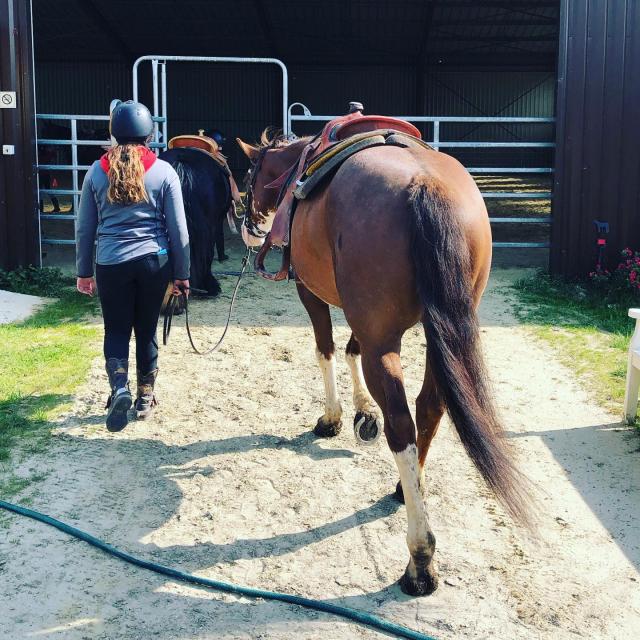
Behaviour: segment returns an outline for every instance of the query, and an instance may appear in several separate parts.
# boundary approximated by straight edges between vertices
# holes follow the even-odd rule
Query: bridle
[[[256,216],[254,208],[254,190],[258,175],[267,152],[275,147],[276,139],[274,138],[270,145],[262,147],[257,158],[248,171],[245,192],[245,199],[244,206],[245,210],[243,224],[249,234],[256,238],[262,239],[266,238],[268,232],[260,229],[254,219]]]

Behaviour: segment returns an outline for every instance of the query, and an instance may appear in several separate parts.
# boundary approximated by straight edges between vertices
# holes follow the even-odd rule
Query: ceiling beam
[[[473,8],[480,9],[489,8],[524,9],[534,10],[544,8],[559,8],[560,0],[448,0],[447,4],[448,8]]]
[[[478,36],[471,34],[458,34],[450,32],[445,32],[438,28],[438,33],[433,33],[432,40],[439,41],[445,40],[450,41],[454,40],[460,42],[507,43],[534,42],[555,42],[558,38],[558,33],[549,33],[538,36]]]
[[[480,18],[475,20],[471,19],[466,19],[446,21],[433,23],[434,28],[461,26],[480,27],[488,26],[495,27],[507,26],[508,27],[517,26],[530,27],[534,26],[539,27],[546,26],[557,27],[558,21],[556,18],[540,16],[538,18],[530,20],[522,19],[507,19],[505,20]]]
[[[555,69],[557,58],[557,52],[547,53],[534,52],[525,54],[514,52],[508,55],[491,53],[477,53],[471,56],[454,52],[440,54],[432,53],[427,56],[427,63],[431,70],[440,67],[448,67],[473,68],[477,67],[492,68],[521,68],[541,70],[550,70]]]

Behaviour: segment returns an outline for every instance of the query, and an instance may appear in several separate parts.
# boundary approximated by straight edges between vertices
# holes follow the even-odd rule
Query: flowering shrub
[[[622,260],[618,265],[616,271],[616,279],[627,288],[631,289],[635,292],[640,293],[640,252],[631,250],[630,248],[625,248],[621,253]]]
[[[593,285],[597,288],[602,288],[607,287],[610,283],[611,278],[611,274],[609,270],[601,268],[603,265],[597,264],[595,270],[589,273],[589,279]]]
[[[634,298],[640,295],[640,251],[635,251],[626,247],[621,253],[621,259],[613,273],[597,264],[595,270],[589,273],[589,279],[594,289],[604,294],[605,298],[610,301],[615,300],[621,302],[625,299]]]

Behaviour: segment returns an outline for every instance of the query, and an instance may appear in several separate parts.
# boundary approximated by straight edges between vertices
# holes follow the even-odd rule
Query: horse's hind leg
[[[424,472],[425,460],[431,443],[437,431],[446,407],[440,395],[434,377],[427,362],[423,386],[416,400],[416,419],[418,434],[418,451],[420,470]]]
[[[354,430],[356,439],[363,444],[369,444],[375,442],[381,434],[381,423],[378,411],[372,398],[366,386],[362,370],[360,345],[354,335],[352,334],[346,348],[345,357],[351,373],[353,388],[353,401],[356,413],[354,419]]]
[[[217,217],[215,221],[215,232],[214,230],[215,238],[215,246],[219,262],[223,262],[229,258],[225,253],[224,225],[225,215],[223,214]]]
[[[438,581],[434,558],[436,540],[428,522],[425,483],[420,469],[416,437],[416,431],[406,399],[399,353],[400,338],[389,348],[363,349],[363,370],[370,391],[382,409],[384,417],[384,432],[398,468],[406,503],[408,525],[407,542],[410,554],[410,560],[400,584],[402,590],[411,595],[428,595],[436,589]]]
[[[416,401],[416,416],[418,457],[420,474],[424,479],[424,470],[425,460],[431,443],[437,431],[446,407],[438,391],[434,377],[427,361],[423,385]],[[400,481],[396,488],[396,497],[404,503],[404,497]]]
[[[297,283],[298,295],[309,315],[313,326],[316,343],[316,354],[323,377],[325,392],[325,413],[318,421],[313,433],[321,437],[331,437],[337,435],[342,427],[341,419],[342,415],[342,409],[339,398],[337,388],[335,360],[335,347],[332,334],[332,324],[328,305],[311,292],[301,283]]]

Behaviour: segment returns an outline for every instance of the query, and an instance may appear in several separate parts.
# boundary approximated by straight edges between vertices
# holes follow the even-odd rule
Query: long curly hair
[[[141,158],[144,147],[141,147],[137,144],[123,144],[114,146],[107,152],[107,158],[109,162],[109,169],[108,173],[109,185],[107,196],[109,202],[126,205],[149,200],[144,183],[145,170]]]

